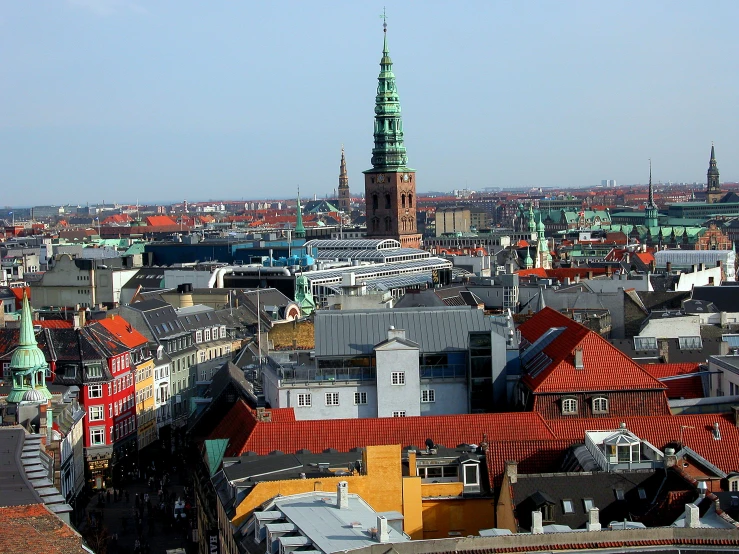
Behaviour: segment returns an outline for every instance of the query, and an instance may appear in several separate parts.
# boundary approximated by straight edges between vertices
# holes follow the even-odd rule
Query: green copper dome
[[[383,53],[380,64],[381,70],[379,74],[375,108],[374,145],[371,162],[373,167],[369,172],[392,170],[413,170],[406,167],[407,161],[407,155],[403,137],[403,127],[401,115],[401,108],[390,56],[387,44],[387,29],[385,24]]]

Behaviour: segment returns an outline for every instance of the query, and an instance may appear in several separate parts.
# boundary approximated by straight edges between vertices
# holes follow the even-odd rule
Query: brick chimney
[[[599,509],[596,507],[591,507],[588,512],[588,521],[586,525],[586,531],[601,531],[601,525],[599,521]]]
[[[543,534],[542,512],[538,510],[532,512],[532,519],[531,534]]]
[[[685,527],[692,528],[696,528],[700,527],[699,509],[696,505],[692,503],[688,503],[685,507]]]
[[[398,339],[405,340],[406,338],[406,331],[403,329],[397,329],[393,326],[390,326],[388,330],[387,336],[388,340]]]
[[[507,477],[510,484],[517,484],[517,461],[513,460],[508,460],[510,461],[505,461],[505,476]]]

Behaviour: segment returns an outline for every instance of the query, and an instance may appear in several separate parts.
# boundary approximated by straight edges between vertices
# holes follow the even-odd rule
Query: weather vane
[[[383,21],[383,29],[386,34],[387,28],[387,20],[385,7],[383,7],[383,14],[379,17],[382,17]]]

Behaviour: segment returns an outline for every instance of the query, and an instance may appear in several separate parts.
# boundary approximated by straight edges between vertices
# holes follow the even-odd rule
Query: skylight
[[[529,363],[560,335],[565,329],[564,327],[552,327],[545,332],[530,346],[525,350],[521,356],[521,363],[526,367],[528,367]]]
[[[678,337],[679,346],[680,350],[702,350],[702,341],[700,336],[688,336],[686,337]]]
[[[657,350],[657,342],[655,337],[646,337],[634,336],[634,349],[637,351],[653,350]]]

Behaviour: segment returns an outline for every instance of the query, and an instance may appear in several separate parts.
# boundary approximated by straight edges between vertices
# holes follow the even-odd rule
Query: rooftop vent
[[[712,433],[714,440],[721,440],[721,436],[718,422],[714,422],[712,429]]]

